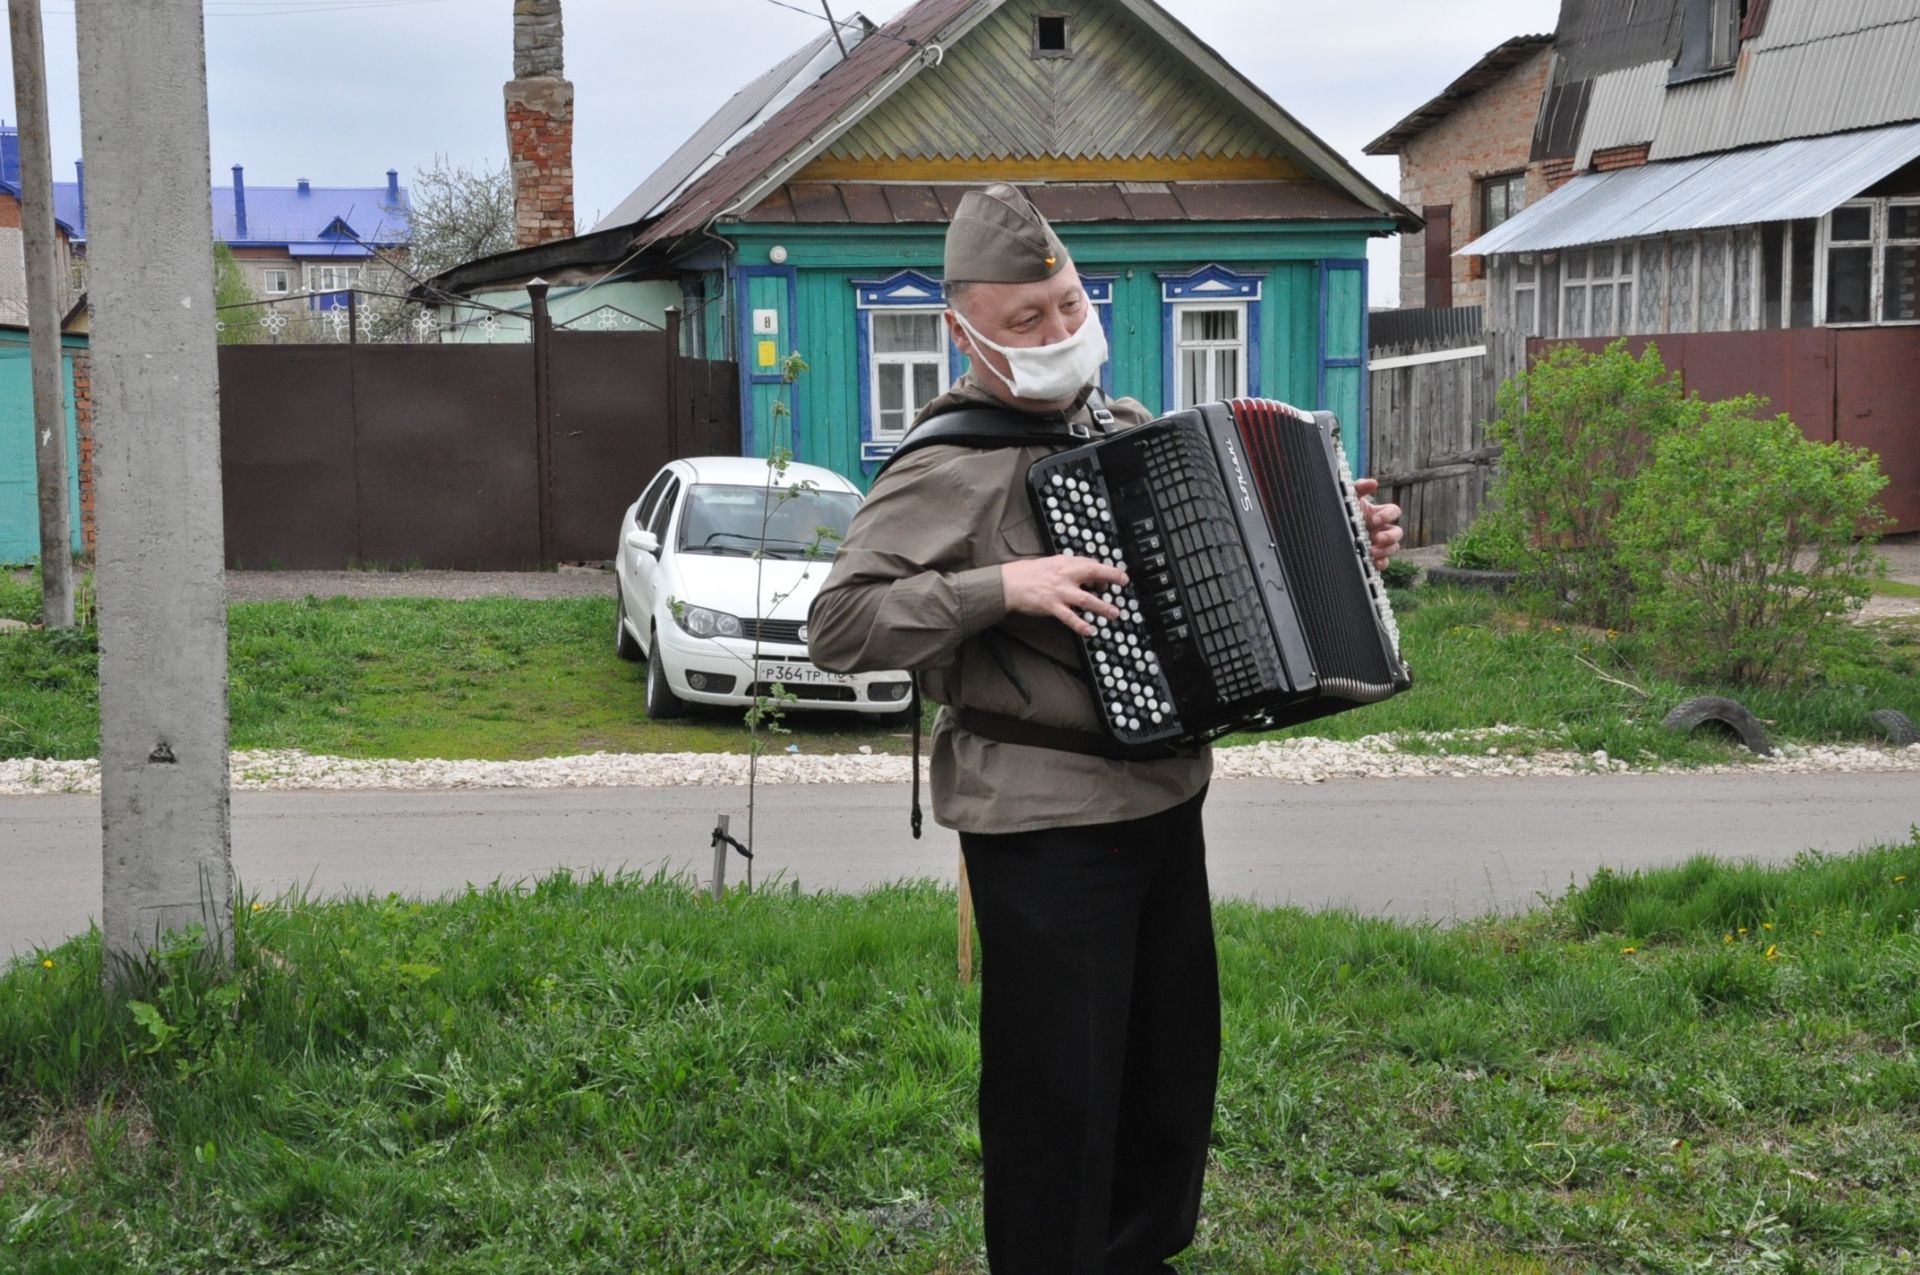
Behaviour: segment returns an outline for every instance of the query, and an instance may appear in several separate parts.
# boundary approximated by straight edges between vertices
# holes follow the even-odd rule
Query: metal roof
[[[922,46],[950,39],[949,30],[963,30],[994,6],[997,0],[919,0],[859,44],[738,141],[724,158],[693,180],[663,208],[655,210],[658,220],[640,231],[639,246],[698,231],[750,192],[752,187],[864,98],[874,97],[883,82],[889,88],[914,69],[909,63],[936,61]]]
[[[1007,0],[916,0],[783,104],[771,110],[740,137],[727,154],[650,212],[653,222],[638,227],[635,248],[669,243],[756,204],[902,84],[941,62],[944,46],[957,41]],[[1188,60],[1243,109],[1273,131],[1311,173],[1409,231],[1421,227],[1420,219],[1378,188],[1175,19],[1155,0],[1115,0],[1117,7]]]
[[[1683,0],[1562,0],[1554,43],[1554,65],[1537,120],[1531,157],[1534,162],[1574,156],[1579,147],[1597,81],[1611,73],[1652,63],[1671,64],[1680,47]],[[1648,137],[1629,138],[1627,145]]]
[[[1802,43],[1912,19],[1919,12],[1911,0],[1774,0],[1769,7],[1764,28],[1754,41],[1756,49]]]
[[[1459,250],[1453,255],[1486,255],[1594,244],[1681,231],[1821,216],[1920,155],[1920,121],[1878,129],[1781,142],[1747,149],[1577,177],[1552,194]]]
[[[1363,148],[1364,153],[1371,155],[1396,154],[1409,142],[1454,112],[1469,98],[1504,78],[1509,72],[1532,59],[1538,53],[1553,46],[1552,34],[1516,36],[1495,47],[1432,99],[1409,114]]]
[[[1594,77],[1575,153],[1574,170],[1588,169],[1593,151],[1650,142],[1656,134],[1669,67],[1667,62],[1650,62],[1642,65],[1607,72]]]
[[[1920,0],[1773,0],[1763,32],[1749,44],[1732,74],[1651,91],[1658,101],[1658,125],[1650,136],[1652,160],[1703,154],[1789,138],[1814,136],[1920,118]]]
[[[211,191],[214,237],[233,246],[285,245],[293,255],[366,255],[368,246],[405,243],[409,237],[410,203],[406,187],[326,187],[309,183],[304,187],[243,185],[246,220],[244,233],[239,225],[232,186],[214,186]]]
[[[831,32],[822,32],[736,93],[592,229],[590,233],[640,222],[665,201],[719,161],[745,134],[839,62],[841,55]],[[865,33],[864,18],[856,13],[849,21],[854,28],[843,37],[856,44]]]

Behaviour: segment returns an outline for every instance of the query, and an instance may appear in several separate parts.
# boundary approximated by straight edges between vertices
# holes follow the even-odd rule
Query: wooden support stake
[[[970,984],[973,980],[973,908],[964,852],[959,862],[958,885],[958,969],[960,981],[964,984]]]
[[[713,863],[711,886],[712,897],[718,902],[724,896],[727,858],[729,847],[725,837],[729,829],[730,816],[721,813],[717,817],[715,834],[712,839]]]

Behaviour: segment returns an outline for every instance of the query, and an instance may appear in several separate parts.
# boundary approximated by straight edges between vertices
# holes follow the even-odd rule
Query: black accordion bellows
[[[1411,685],[1386,592],[1368,554],[1369,538],[1331,413],[1310,414],[1271,400],[1237,400],[1190,409],[1034,463],[1027,478],[1043,536],[1053,551],[1090,556],[1126,569],[1131,582],[1104,595],[1123,611],[1118,621],[1096,620],[1096,633],[1079,644],[1109,733],[1122,747],[1154,748],[1203,740],[1232,730],[1280,727],[1387,698]]]

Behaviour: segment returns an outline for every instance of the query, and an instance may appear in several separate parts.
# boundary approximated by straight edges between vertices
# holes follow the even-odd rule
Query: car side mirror
[[[650,530],[639,528],[632,528],[626,534],[625,541],[628,546],[637,551],[658,556],[661,547],[658,537]]]

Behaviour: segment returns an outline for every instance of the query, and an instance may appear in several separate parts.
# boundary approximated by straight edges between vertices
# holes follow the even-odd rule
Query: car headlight
[[[721,636],[738,636],[741,632],[741,622],[736,616],[702,607],[688,605],[676,609],[675,617],[681,628],[694,636],[706,638]]]

